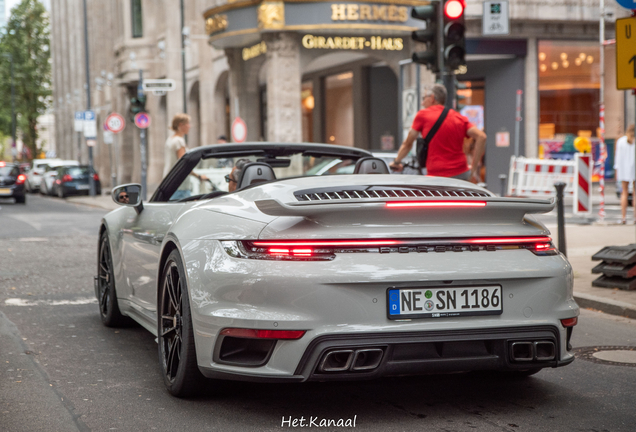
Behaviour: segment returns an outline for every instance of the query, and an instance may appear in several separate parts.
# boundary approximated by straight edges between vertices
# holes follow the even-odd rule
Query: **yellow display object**
[[[579,136],[574,141],[574,146],[579,152],[583,153],[587,153],[591,152],[591,144],[588,138]]]

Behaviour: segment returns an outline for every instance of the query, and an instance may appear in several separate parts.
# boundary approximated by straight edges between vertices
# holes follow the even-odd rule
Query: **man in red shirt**
[[[479,163],[484,155],[486,140],[486,134],[469,122],[467,118],[451,109],[429,144],[427,163],[427,175],[449,177],[476,182],[479,182]],[[423,97],[423,103],[424,109],[419,111],[416,115],[410,131],[399,149],[397,157],[390,165],[393,170],[402,172],[403,166],[400,162],[410,151],[416,138],[420,133],[424,138],[432,128],[443,111],[447,95],[445,87],[436,83]],[[463,147],[465,137],[475,139],[474,161],[473,166],[469,169]]]

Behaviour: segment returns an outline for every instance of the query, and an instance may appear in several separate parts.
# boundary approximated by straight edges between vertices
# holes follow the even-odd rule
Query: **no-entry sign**
[[[247,129],[246,124],[242,118],[236,117],[233,122],[231,128],[232,140],[237,143],[241,143],[245,141],[247,133]]]

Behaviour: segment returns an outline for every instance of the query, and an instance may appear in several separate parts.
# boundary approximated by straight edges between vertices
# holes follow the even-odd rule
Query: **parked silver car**
[[[166,388],[175,396],[188,396],[210,378],[289,382],[366,379],[395,375],[482,370],[494,370],[526,376],[545,368],[569,365],[575,358],[569,341],[580,310],[573,298],[573,273],[567,259],[554,248],[547,229],[531,215],[551,211],[555,203],[546,200],[502,198],[470,183],[452,179],[409,175],[389,176],[385,162],[358,148],[316,144],[243,143],[200,147],[185,153],[148,201],[142,202],[140,184],[121,185],[113,190],[113,197],[122,207],[104,216],[99,231],[99,251],[95,289],[102,321],[107,326],[123,325],[131,318],[158,337],[158,357]],[[353,164],[353,174],[318,176],[304,175],[314,167],[335,159]]]

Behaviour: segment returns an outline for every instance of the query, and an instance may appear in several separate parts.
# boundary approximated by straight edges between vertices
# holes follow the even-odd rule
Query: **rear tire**
[[[98,296],[99,309],[102,322],[106,327],[121,327],[128,326],[133,322],[130,318],[123,315],[120,311],[118,305],[111,251],[107,233],[103,232],[100,238],[100,244],[98,258]]]
[[[19,197],[15,197],[15,200],[16,204],[26,204],[26,196],[17,196]]]
[[[169,256],[164,266],[157,307],[158,317],[158,351],[161,370],[165,385],[169,393],[177,397],[188,397],[199,393],[206,379],[198,369],[193,329],[184,267],[178,250],[173,250]]]
[[[58,186],[57,193],[58,197],[61,198],[65,198],[66,196],[66,194],[64,192],[62,187],[60,186]]]

